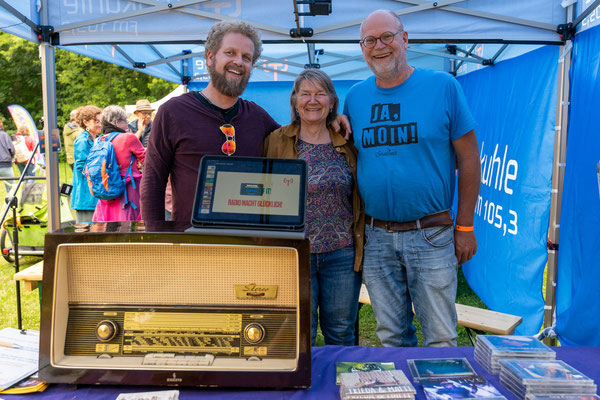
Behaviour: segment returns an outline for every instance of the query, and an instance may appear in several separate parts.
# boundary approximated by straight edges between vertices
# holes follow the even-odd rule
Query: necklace
[[[210,99],[202,92],[204,91],[199,91],[200,97],[201,95],[203,99],[204,99],[210,104],[214,106],[214,105]]]

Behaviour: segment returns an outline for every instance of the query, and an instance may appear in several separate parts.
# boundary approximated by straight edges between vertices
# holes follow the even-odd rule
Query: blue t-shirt
[[[456,158],[452,142],[475,128],[476,123],[469,110],[462,89],[457,81],[447,73],[416,68],[407,80],[394,88],[383,89],[377,86],[373,76],[353,86],[348,93],[345,101],[344,112],[351,120],[355,145],[358,150],[358,182],[360,193],[365,203],[366,214],[380,220],[400,222],[416,220],[426,215],[450,209],[454,193]]]

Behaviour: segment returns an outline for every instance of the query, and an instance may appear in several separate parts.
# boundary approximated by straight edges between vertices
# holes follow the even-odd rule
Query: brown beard
[[[244,91],[248,83],[249,75],[244,77],[239,82],[227,80],[225,73],[221,73],[216,71],[215,67],[211,65],[207,65],[207,67],[212,85],[222,94],[226,96],[233,97],[239,97]]]

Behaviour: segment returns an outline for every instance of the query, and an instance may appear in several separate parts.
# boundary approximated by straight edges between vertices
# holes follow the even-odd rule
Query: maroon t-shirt
[[[141,185],[141,203],[143,219],[149,221],[164,220],[164,202],[165,188],[170,172],[171,176],[173,203],[172,220],[190,222],[191,218],[200,160],[203,155],[222,155],[221,147],[226,138],[218,127],[226,123],[221,112],[204,104],[191,92],[170,100],[160,107],[153,122],[145,160]],[[239,99],[239,110],[229,123],[235,127],[236,152],[234,156],[261,156],[263,138],[279,126],[266,111],[251,101]]]

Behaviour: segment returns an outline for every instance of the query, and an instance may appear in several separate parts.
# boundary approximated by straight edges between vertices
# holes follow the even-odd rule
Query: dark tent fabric
[[[478,241],[478,252],[472,260],[464,265],[464,273],[470,285],[488,307],[494,310],[522,316],[524,321],[517,329],[517,333],[531,335],[538,332],[543,318],[544,304],[542,293],[543,270],[547,260],[546,241],[549,217],[554,133],[558,48],[547,46],[516,58],[499,63],[493,67],[474,72],[459,78],[472,111],[479,125],[476,129],[482,166],[482,182],[475,212],[475,230]]]
[[[600,134],[598,119],[600,107],[600,27],[596,27],[576,35],[574,43],[574,60],[571,72],[572,77],[571,110],[569,118],[568,150],[566,161],[561,220],[557,285],[557,322],[556,331],[562,344],[569,345],[600,345],[600,297],[597,292],[600,279]]]

